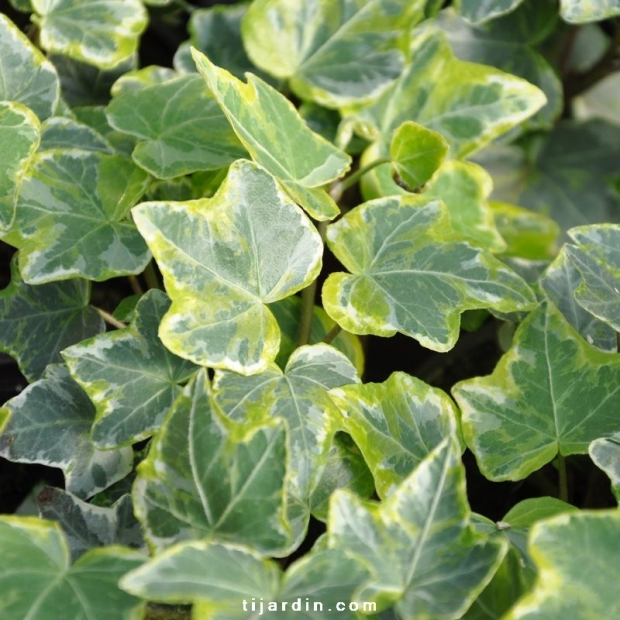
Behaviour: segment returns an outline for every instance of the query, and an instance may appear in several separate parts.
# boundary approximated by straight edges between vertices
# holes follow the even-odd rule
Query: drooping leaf
[[[286,439],[284,425],[271,421],[251,426],[242,438],[232,436],[213,406],[205,372],[201,370],[190,382],[176,402],[151,445],[148,456],[139,466],[133,494],[136,514],[143,525],[146,539],[154,549],[160,550],[182,540],[208,538],[215,541],[246,544],[266,555],[286,554],[289,543],[289,534],[285,514]]]
[[[37,154],[23,179],[17,206],[14,228],[5,240],[19,248],[19,267],[24,280],[31,284],[38,284],[80,276],[94,280],[104,280],[115,276],[142,272],[150,257],[147,247],[133,223],[127,220],[128,211],[144,192],[147,182],[146,174],[124,158],[99,152],[58,149]]]
[[[600,438],[593,441],[589,447],[589,454],[596,466],[603,470],[610,477],[613,493],[620,503],[620,433],[616,433],[608,438]]]
[[[232,130],[228,121],[216,101],[207,89],[202,78],[196,75],[187,75],[159,84],[120,94],[113,99],[107,109],[106,114],[111,126],[118,130],[135,136],[141,139],[134,150],[132,156],[135,163],[158,178],[167,179],[201,170],[222,168],[247,154]]]
[[[240,81],[226,71],[214,65],[201,53],[193,50],[192,54],[198,69],[227,117],[235,132],[254,160],[276,177],[287,193],[317,220],[333,219],[339,212],[337,205],[321,187],[339,177],[349,168],[351,161],[349,156],[309,129],[290,102],[286,98],[256,76],[249,74],[247,84]]]
[[[289,79],[292,90],[303,99],[313,100],[326,107],[338,107],[345,104],[375,97],[402,72],[404,64],[408,31],[423,18],[424,1],[418,0],[345,0],[341,3],[297,0],[255,0],[250,6],[242,25],[243,41],[250,57],[257,66],[277,77]]]
[[[398,486],[443,439],[457,433],[457,410],[450,398],[440,390],[432,387],[417,379],[403,373],[393,373],[388,380],[380,384],[351,385],[331,390],[329,394],[342,413],[344,429],[353,437],[374,475],[378,496],[385,499],[394,488]]]
[[[139,37],[147,25],[147,14],[140,0],[99,0],[95,2],[87,0],[31,0],[36,14],[31,17],[40,29],[41,46],[49,52],[63,54],[104,69],[114,67],[129,57],[136,51]]]
[[[97,414],[91,433],[94,443],[100,448],[109,448],[139,441],[151,435],[160,425],[163,418],[181,391],[180,384],[184,383],[197,369],[194,365],[171,354],[163,345],[157,336],[160,320],[171,304],[161,291],[152,290],[142,297],[135,309],[131,327],[98,336],[70,347],[63,352],[63,356],[73,377],[87,393],[96,407]]]
[[[534,304],[533,294],[524,281],[485,251],[472,247],[451,231],[446,210],[440,202],[434,199],[395,197],[369,202],[353,210],[328,228],[327,241],[330,248],[351,274],[331,273],[323,286],[323,302],[326,312],[345,329],[353,333],[387,336],[400,332],[415,338],[425,347],[438,351],[448,351],[457,341],[461,312],[468,309],[489,308],[504,312],[530,309]]]
[[[17,102],[29,108],[42,120],[52,115],[56,109],[59,98],[59,79],[53,66],[29,40],[4,14],[0,14],[0,100]]]
[[[320,237],[305,215],[278,187],[274,179],[260,167],[248,161],[240,160],[232,165],[225,181],[213,198],[181,203],[143,203],[133,211],[137,225],[153,252],[164,277],[166,288],[174,303],[161,324],[160,337],[171,351],[196,363],[248,374],[262,371],[278,355],[279,333],[276,320],[265,305],[288,296],[306,286],[317,276],[321,266],[322,244]]]
[[[480,24],[495,19],[500,16],[513,10],[524,0],[459,0],[458,4],[460,11],[464,18],[473,23]]]
[[[55,364],[47,367],[42,379],[31,384],[23,391],[4,405],[10,416],[0,436],[0,455],[14,462],[37,463],[61,468],[65,475],[66,489],[80,498],[87,498],[106,488],[129,473],[133,464],[133,453],[131,448],[103,451],[97,450],[90,440],[89,433],[95,414],[94,408],[87,396],[73,380],[64,366]]]
[[[603,352],[593,347],[580,337],[552,304],[543,304],[519,326],[514,336],[512,348],[501,359],[492,375],[466,380],[456,384],[452,391],[461,409],[463,434],[468,446],[476,456],[480,469],[487,478],[498,481],[523,479],[559,455],[587,453],[589,443],[595,439],[618,430],[617,411],[620,406],[620,360],[617,355]]]
[[[616,15],[620,15],[620,0],[592,0],[588,2],[584,2],[579,0],[560,0],[560,13],[563,19],[572,23],[581,23],[599,21]]]
[[[71,149],[79,146],[79,150],[96,151],[112,154],[113,150],[110,144],[93,128],[69,118],[56,116],[50,118],[42,124],[41,142],[39,149],[41,151],[60,149]]]
[[[367,585],[356,592],[357,598],[364,601],[375,601],[379,610],[393,604],[399,616],[409,618],[440,619],[457,618],[464,613],[491,578],[502,559],[507,546],[500,540],[492,540],[475,533],[470,523],[470,513],[465,494],[464,470],[461,463],[458,442],[453,438],[442,441],[382,504],[365,502],[346,492],[338,491],[332,496],[328,533],[329,547],[346,553],[365,563],[371,569],[373,577]]]
[[[78,279],[35,286],[28,285],[22,281],[17,265],[17,261],[13,259],[11,267],[12,276],[11,283],[0,294],[0,350],[7,352],[17,360],[21,371],[30,382],[40,378],[48,364],[62,362],[60,352],[67,347],[104,331],[104,323],[98,312],[88,305],[90,294],[90,285],[86,280]]]

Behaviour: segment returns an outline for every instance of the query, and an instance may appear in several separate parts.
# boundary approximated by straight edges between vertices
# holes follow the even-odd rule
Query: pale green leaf
[[[223,417],[218,414],[212,401],[205,372],[201,371],[191,381],[177,400],[152,443],[147,457],[139,466],[133,494],[136,514],[145,528],[145,536],[150,545],[158,551],[182,540],[210,538],[215,541],[246,544],[266,555],[286,554],[289,544],[289,534],[285,514],[286,437],[284,426],[273,421],[249,427],[244,437],[233,437],[226,428]]]
[[[617,73],[613,73],[598,81],[584,93],[574,98],[572,102],[575,117],[584,120],[588,120],[592,118],[601,118],[615,124],[620,124],[620,75]]]
[[[232,165],[226,179],[213,198],[180,203],[168,202],[144,203],[133,210],[136,223],[153,252],[164,277],[166,288],[173,302],[161,325],[160,336],[167,347],[176,354],[200,364],[249,374],[262,371],[277,355],[280,337],[276,320],[265,305],[286,297],[307,286],[319,273],[322,257],[322,243],[319,235],[303,212],[279,189],[274,178],[255,164],[240,159]]]
[[[142,3],[138,0],[32,0],[33,8],[37,15],[32,18],[39,25],[41,46],[49,52],[62,54],[101,68],[112,68],[131,56],[136,51],[139,37],[147,25],[147,13]]]
[[[458,0],[458,4],[460,11],[464,18],[473,23],[483,23],[496,18],[515,9],[524,0]]]
[[[616,433],[608,438],[600,438],[593,441],[589,447],[589,453],[594,463],[608,475],[611,481],[612,489],[616,497],[620,502],[620,433]]]
[[[69,118],[56,116],[50,118],[43,123],[41,127],[41,140],[39,151],[59,149],[67,149],[78,148],[83,151],[99,151],[110,154],[113,154],[113,149],[101,135],[94,129],[85,124],[76,121]]]
[[[335,107],[375,97],[401,73],[404,63],[408,31],[423,18],[424,0],[346,0],[337,3],[318,0],[255,0],[250,6],[242,25],[243,41],[250,57],[256,65],[275,76],[289,79],[292,90],[303,99],[309,99],[328,107]]]
[[[356,208],[328,228],[327,240],[331,250],[351,274],[331,273],[323,286],[323,302],[326,312],[345,329],[353,333],[387,336],[400,332],[415,338],[425,347],[438,351],[447,351],[453,347],[458,337],[461,312],[469,309],[490,308],[503,312],[530,309],[534,304],[533,294],[523,280],[485,251],[475,248],[452,233],[446,210],[439,201],[425,198],[393,197],[372,201]]]
[[[63,361],[59,353],[66,347],[104,331],[104,323],[98,312],[88,305],[90,294],[90,282],[80,279],[32,286],[22,282],[15,258],[11,265],[11,282],[0,294],[0,350],[7,352],[17,360],[20,370],[28,380],[34,381],[40,378],[48,364]]]
[[[356,599],[376,602],[379,610],[393,604],[399,616],[419,620],[458,618],[464,613],[491,578],[501,561],[506,549],[506,542],[492,540],[475,532],[470,523],[470,512],[465,493],[465,473],[461,463],[458,442],[453,438],[442,441],[382,504],[365,502],[346,492],[338,491],[332,496],[328,533],[329,547],[346,553],[365,563],[372,572],[374,578],[364,587],[357,590]]]
[[[53,114],[58,104],[60,87],[58,76],[53,66],[19,29],[5,15],[0,13],[0,100],[11,101],[23,104],[29,108],[42,120],[46,119]]]
[[[222,168],[247,154],[245,150],[230,127],[229,123],[216,101],[206,87],[202,78],[196,75],[188,75],[136,90],[122,93],[115,97],[107,108],[106,114],[111,127],[142,139],[134,150],[132,156],[135,163],[158,178],[165,179],[188,174],[200,170]]]
[[[30,13],[32,10],[31,0],[9,0],[9,3],[16,9],[25,13]]]
[[[63,356],[73,377],[88,394],[95,406],[97,413],[91,434],[94,443],[100,448],[109,448],[142,440],[151,435],[160,425],[163,418],[181,391],[181,386],[197,369],[194,365],[170,353],[163,345],[157,336],[160,320],[171,304],[162,291],[152,290],[142,297],[135,309],[131,326],[84,341],[65,350]]]
[[[349,168],[351,161],[349,156],[309,129],[289,100],[255,76],[248,73],[248,83],[243,83],[226,71],[214,65],[201,53],[193,49],[193,56],[199,71],[226,115],[235,132],[254,160],[275,176],[289,195],[306,209],[311,216],[319,220],[333,219],[339,212],[337,205],[321,187],[342,175]]]
[[[144,88],[163,84],[178,77],[178,73],[171,68],[154,65],[150,65],[139,69],[128,71],[122,75],[115,81],[110,90],[110,94],[114,97],[131,92],[135,92]]]
[[[42,379],[31,384],[17,396],[8,401],[5,406],[11,415],[0,436],[0,455],[15,462],[44,464],[62,469],[65,475],[66,489],[80,498],[87,498],[104,489],[127,475],[133,467],[133,453],[131,448],[105,451],[97,450],[90,440],[89,434],[95,413],[94,408],[87,396],[73,380],[64,366],[55,364],[47,367]]]
[[[462,425],[465,441],[476,457],[482,473],[491,480],[520,480],[540,468],[558,455],[585,454],[592,440],[618,430],[617,413],[620,403],[620,360],[617,355],[600,351],[590,345],[578,335],[553,305],[542,304],[519,327],[514,336],[512,348],[501,359],[492,375],[462,381],[453,388],[453,394],[462,411]]]
[[[443,439],[457,432],[457,409],[449,397],[439,389],[433,388],[418,379],[400,372],[392,374],[388,380],[380,384],[351,385],[331,390],[329,394],[339,408],[343,418],[343,426],[359,447],[374,476],[378,496],[385,499],[420,463]]]
[[[580,23],[598,21],[612,17],[620,14],[620,0],[560,0],[560,13],[563,19],[572,23]]]
[[[509,525],[511,529],[518,528],[531,528],[536,522],[546,519],[568,512],[578,512],[577,508],[561,500],[551,497],[537,497],[523,500],[510,509],[502,519],[504,526]]]
[[[117,584],[123,575],[143,563],[145,558],[142,554],[120,547],[111,547],[90,551],[71,565],[66,542],[57,525],[33,518],[3,516],[0,520],[0,545],[3,561],[0,566],[0,614],[4,620],[56,620],[61,617],[73,620],[139,620],[144,614],[144,602],[120,590]]]

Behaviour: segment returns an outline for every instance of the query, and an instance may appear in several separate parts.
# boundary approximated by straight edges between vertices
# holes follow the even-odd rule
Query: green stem
[[[314,315],[314,304],[317,287],[317,278],[308,286],[302,290],[301,296],[302,304],[300,322],[299,333],[297,343],[297,347],[300,347],[309,344],[311,335]]]
[[[149,289],[161,289],[161,286],[152,260],[145,269],[144,273],[144,277],[146,282]]]
[[[337,202],[343,193],[357,182],[367,173],[376,167],[387,163],[391,163],[391,158],[380,158],[359,169],[341,181],[337,181],[330,190],[331,197]]]
[[[111,325],[119,329],[127,327],[126,324],[118,320],[109,313],[102,309],[97,307],[96,309],[104,320]]]
[[[143,291],[141,286],[136,276],[132,275],[128,275],[128,280],[132,289],[133,293],[137,295],[142,295]]]
[[[328,344],[332,343],[333,341],[339,334],[342,330],[342,326],[335,324],[333,328],[325,335],[321,342]]]
[[[559,478],[559,499],[565,502],[568,502],[568,486],[567,475],[566,460],[564,456],[558,454],[556,461],[556,465],[558,470]]]

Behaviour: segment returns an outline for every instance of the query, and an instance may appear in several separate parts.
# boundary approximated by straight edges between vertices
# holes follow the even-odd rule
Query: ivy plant
[[[5,620],[184,620],[278,618],[406,620],[541,620],[620,617],[617,550],[620,546],[620,168],[620,2],[616,0],[341,0],[258,0],[229,3],[164,0],[9,0],[0,14],[0,362],[18,376],[0,408],[0,472],[39,472],[0,517],[0,616]]]

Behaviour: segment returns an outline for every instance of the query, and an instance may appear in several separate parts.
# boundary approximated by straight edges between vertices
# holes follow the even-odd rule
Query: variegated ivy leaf
[[[231,166],[227,177],[213,198],[179,203],[172,202],[144,203],[133,210],[136,223],[153,252],[164,277],[166,288],[174,303],[161,324],[160,335],[165,345],[176,354],[200,364],[248,374],[262,371],[277,355],[280,337],[277,322],[265,304],[280,300],[305,287],[319,274],[322,257],[322,243],[319,235],[303,212],[280,190],[272,176],[251,161],[239,160]]]
[[[139,37],[147,25],[147,13],[142,3],[138,0],[100,0],[96,3],[89,0],[32,0],[32,5],[36,14],[32,16],[33,21],[39,26],[41,46],[49,52],[67,55],[77,60],[106,69],[112,68],[131,56],[137,49]]]
[[[462,158],[477,150],[535,113],[546,101],[544,94],[537,88],[524,80],[490,67],[461,61],[454,57],[444,33],[432,30],[416,34],[411,47],[412,61],[397,81],[369,106],[353,106],[346,111],[349,120],[365,138],[381,142],[381,156],[385,155],[394,130],[405,121],[413,121],[443,135],[450,146],[451,158]]]
[[[18,102],[31,109],[42,121],[53,114],[58,104],[60,87],[58,76],[53,66],[19,29],[5,15],[0,13],[0,100]]]
[[[4,620],[56,620],[59,616],[76,620],[111,620],[140,618],[144,615],[145,603],[119,589],[118,581],[125,573],[140,566],[146,560],[141,553],[120,547],[110,547],[92,550],[71,565],[66,541],[57,524],[30,517],[2,516],[0,520],[0,543],[4,560],[0,565],[0,614]]]
[[[115,129],[135,136],[141,139],[133,151],[132,158],[138,165],[158,178],[166,179],[184,175],[200,170],[215,169],[227,166],[237,159],[244,157],[247,153],[237,138],[216,100],[207,89],[203,79],[197,75],[188,75],[130,92],[121,93],[112,100],[106,112],[109,123]]]
[[[317,220],[333,219],[339,212],[337,205],[321,187],[336,179],[347,171],[352,160],[348,155],[308,128],[290,101],[255,75],[248,74],[248,83],[243,83],[226,71],[214,65],[200,52],[193,49],[192,53],[198,69],[226,115],[235,132],[254,160],[276,177],[289,195]]]
[[[460,450],[457,440],[453,437],[442,441],[398,487],[381,504],[363,501],[346,492],[336,491],[331,500],[328,533],[329,547],[359,559],[372,571],[372,579],[356,592],[356,598],[365,601],[375,601],[379,610],[394,605],[399,617],[439,620],[461,617],[492,577],[506,550],[506,541],[493,540],[476,533],[470,523],[470,512],[465,493],[465,473],[460,458]]]
[[[163,345],[157,335],[160,321],[171,304],[162,291],[152,290],[142,297],[135,309],[130,327],[102,335],[75,345],[65,350],[63,356],[73,377],[87,393],[95,405],[97,414],[91,433],[94,443],[100,448],[108,448],[136,442],[149,436],[159,427],[164,416],[180,393],[182,384],[197,370],[196,366],[170,353]]]
[[[59,353],[67,347],[99,333],[105,329],[103,320],[97,311],[88,305],[90,294],[90,283],[83,279],[74,279],[64,282],[56,282],[35,286],[28,285],[22,281],[17,265],[17,261],[13,259],[11,266],[12,277],[10,285],[0,292],[0,350],[7,352],[17,360],[20,370],[29,381],[34,381],[40,378],[48,364],[63,361]]]
[[[452,232],[446,210],[439,201],[422,197],[393,197],[368,202],[356,208],[328,228],[327,241],[330,248],[350,273],[331,273],[323,286],[323,305],[328,314],[345,329],[353,333],[387,336],[400,332],[415,338],[425,347],[438,351],[447,351],[453,347],[458,337],[461,312],[469,309],[490,308],[503,312],[531,309],[535,304],[533,293],[523,280],[487,252],[473,247]]]
[[[343,426],[356,442],[373,474],[378,495],[385,499],[445,437],[457,434],[457,408],[445,393],[403,373],[393,373],[385,383],[377,384],[352,385],[330,390],[329,396],[336,403],[343,417]]]
[[[580,23],[600,21],[616,15],[620,15],[620,0],[589,0],[585,2],[582,0],[560,0],[560,13],[563,19],[572,23]]]
[[[48,119],[41,125],[41,140],[39,151],[59,149],[71,149],[78,145],[80,150],[87,151],[98,151],[110,154],[114,152],[110,144],[93,128],[69,118],[56,116]]]
[[[609,476],[612,486],[612,490],[617,500],[620,502],[620,432],[606,438],[599,438],[592,442],[589,447],[589,454],[595,464]]]
[[[284,425],[274,420],[246,426],[244,436],[234,435],[227,429],[226,421],[213,404],[205,371],[200,371],[190,382],[177,400],[152,443],[147,457],[139,466],[133,494],[136,514],[143,525],[146,539],[158,551],[182,540],[208,538],[215,541],[245,544],[266,555],[286,555],[290,545],[290,532],[285,511],[286,440]]]
[[[242,25],[243,41],[250,57],[256,65],[275,76],[289,79],[291,88],[300,98],[314,101],[326,107],[338,107],[345,104],[375,97],[392,81],[399,76],[403,68],[409,30],[423,18],[424,0],[346,0],[338,3],[313,0],[255,0],[250,7]]]
[[[339,416],[338,411],[326,393],[329,389],[359,382],[356,370],[344,355],[330,346],[322,344],[296,348],[283,371],[273,364],[262,373],[248,377],[228,372],[217,372],[214,382],[214,392],[216,403],[229,419],[256,423],[275,418],[281,418],[286,421],[288,432],[288,471],[293,493],[306,502],[316,486],[326,464],[332,438],[338,427]]]
[[[125,158],[98,152],[61,149],[37,153],[23,179],[18,201],[14,227],[6,238],[7,242],[19,248],[19,267],[25,282],[37,284],[80,276],[97,281],[116,276],[142,272],[150,258],[150,253],[134,224],[127,219],[128,212],[145,190],[148,180],[147,175]]]
[[[620,601],[617,584],[620,579],[620,566],[617,560],[617,550],[620,544],[620,511],[616,510],[596,511],[583,511],[561,515],[534,525],[529,538],[529,551],[537,565],[538,575],[532,591],[520,600],[504,618],[508,620],[561,620],[568,617],[579,618],[612,618],[620,615]]]
[[[13,221],[15,213],[15,202],[26,166],[37,148],[40,140],[40,124],[34,113],[26,107],[18,103],[1,101],[0,106],[0,142],[2,146],[0,153],[0,236],[8,230]]]
[[[476,456],[481,472],[491,480],[520,480],[540,468],[558,455],[585,454],[592,440],[618,431],[617,411],[620,407],[620,360],[617,355],[600,351],[583,340],[552,304],[543,304],[519,326],[514,336],[512,348],[501,359],[492,375],[466,380],[456,384],[453,393],[461,409],[463,434],[468,446]]]
[[[131,471],[133,464],[133,453],[131,448],[103,451],[97,450],[90,440],[89,433],[95,414],[94,408],[87,396],[73,380],[64,366],[55,364],[47,367],[42,379],[31,384],[23,391],[4,405],[10,416],[0,436],[0,455],[14,462],[42,464],[62,469],[65,475],[66,489],[80,498],[88,498],[126,476]]]
[[[457,4],[463,17],[469,21],[476,24],[483,23],[496,18],[515,9],[524,0],[457,0]]]
[[[131,92],[135,92],[151,86],[161,85],[174,79],[179,77],[176,71],[168,67],[164,67],[155,65],[150,65],[139,69],[131,70],[123,74],[115,81],[110,90],[111,97],[116,97]]]

